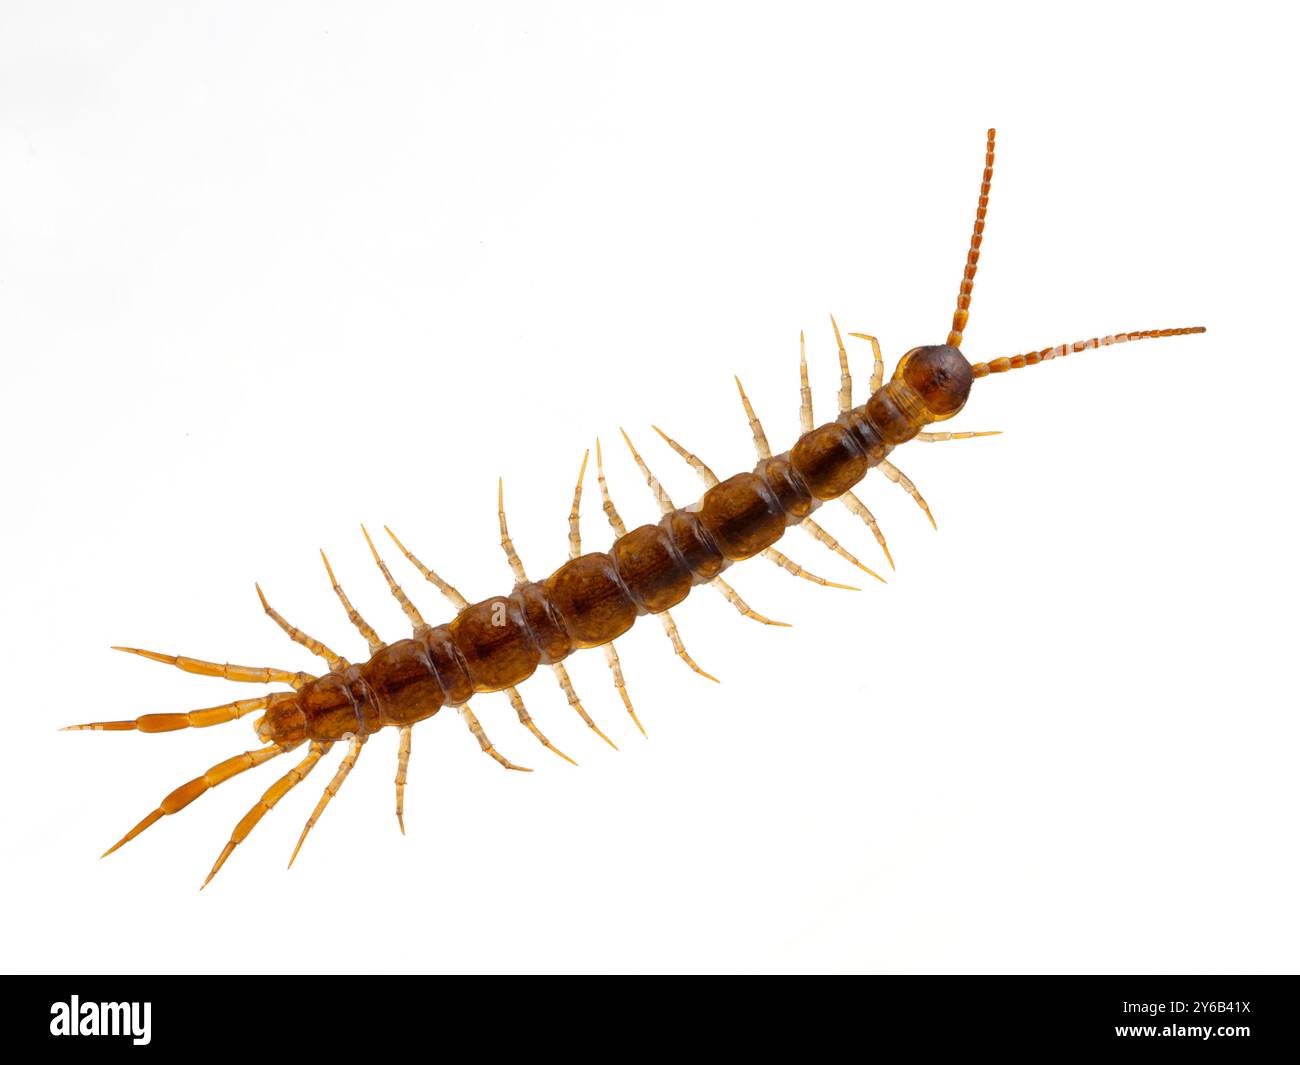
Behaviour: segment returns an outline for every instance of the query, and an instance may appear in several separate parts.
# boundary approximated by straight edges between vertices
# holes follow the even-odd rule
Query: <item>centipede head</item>
[[[892,375],[895,380],[903,380],[921,399],[930,415],[929,421],[943,421],[959,413],[967,401],[974,378],[972,366],[957,347],[949,344],[918,346],[905,353]]]

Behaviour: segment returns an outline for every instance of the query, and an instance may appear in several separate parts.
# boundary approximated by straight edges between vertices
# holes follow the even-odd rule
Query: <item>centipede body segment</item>
[[[911,496],[933,524],[929,506],[914,483],[889,458],[908,441],[943,442],[989,435],[928,430],[963,410],[974,381],[1088,349],[1205,331],[1194,327],[1123,332],[972,364],[960,350],[969,317],[993,174],[994,130],[989,130],[975,222],[947,341],[909,349],[886,382],[880,342],[868,333],[847,334],[871,346],[872,371],[867,401],[854,406],[851,361],[840,326],[831,318],[841,374],[837,416],[820,425],[815,424],[803,334],[800,338],[800,437],[777,455],[738,378],[736,385],[758,458],[753,469],[721,479],[703,459],[656,426],[655,431],[701,478],[706,491],[687,508],[674,504],[627,433],[621,433],[663,515],[658,522],[627,530],[608,490],[600,441],[594,445],[602,507],[616,538],[607,551],[583,551],[578,518],[590,454],[582,457],[569,516],[569,560],[542,580],[532,580],[509,535],[503,485],[497,485],[500,541],[516,581],[511,592],[472,604],[385,527],[394,549],[447,599],[455,612],[450,621],[431,625],[396,580],[367,529],[362,531],[374,562],[412,627],[411,636],[388,643],[355,609],[322,551],[325,574],[350,621],[368,645],[368,659],[354,664],[285,619],[257,586],[262,609],[289,637],[325,662],[319,675],[273,668],[225,664],[128,647],[115,648],[189,672],[246,683],[286,685],[288,689],[199,710],[69,726],[73,729],[161,732],[223,724],[256,713],[257,747],[219,762],[166,796],[106,854],[232,777],[294,750],[301,759],[275,781],[235,826],[204,886],[261,820],[338,745],[344,752],[300,836],[293,857],[359,760],[369,736],[389,726],[400,730],[395,813],[405,833],[404,802],[414,727],[447,707],[457,710],[482,751],[508,771],[531,772],[498,751],[469,704],[479,693],[504,692],[518,718],[543,748],[572,765],[577,762],[552,744],[527,709],[519,686],[546,666],[574,711],[603,743],[615,747],[581,701],[563,662],[580,649],[602,648],[618,698],[640,732],[646,732],[625,682],[615,642],[643,616],[657,615],[677,657],[702,678],[716,680],[691,658],[671,613],[699,585],[712,585],[742,616],[767,625],[783,624],[754,611],[722,576],[734,564],[760,555],[800,580],[837,589],[855,588],[809,571],[775,547],[793,525],[875,583],[882,578],[813,519],[821,505],[838,501],[865,523],[889,568],[894,562],[876,519],[854,490],[873,467]]]

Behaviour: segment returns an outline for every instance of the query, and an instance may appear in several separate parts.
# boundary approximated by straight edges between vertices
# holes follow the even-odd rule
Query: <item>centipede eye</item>
[[[973,381],[972,367],[958,348],[945,344],[915,347],[903,356],[893,374],[895,380],[902,379],[917,393],[935,421],[945,420],[957,414],[966,403]]]

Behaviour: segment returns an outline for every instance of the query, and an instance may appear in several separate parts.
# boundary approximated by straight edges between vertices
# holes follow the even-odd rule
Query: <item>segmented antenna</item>
[[[1036,364],[1077,352],[1145,339],[1205,333],[1205,327],[1197,326],[1119,333],[1057,346],[1023,354],[977,363],[972,366],[973,377],[978,378]]]
[[[990,128],[987,133],[985,164],[975,220],[966,264],[952,321],[952,327],[947,339],[947,344],[953,347],[960,347],[963,339],[963,332],[968,320],[974,280],[979,258],[993,172],[994,156],[995,129]]]

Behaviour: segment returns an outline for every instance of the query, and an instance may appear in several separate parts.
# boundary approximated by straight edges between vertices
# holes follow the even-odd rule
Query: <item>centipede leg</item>
[[[839,409],[842,414],[852,410],[852,383],[847,354],[836,322],[832,314],[830,318],[837,342],[840,368],[840,374]]]
[[[800,417],[801,431],[805,434],[812,431],[814,424],[812,396],[808,378],[804,336],[801,330],[800,339]],[[852,492],[845,492],[840,498],[851,512],[858,516],[868,525],[891,567],[895,567],[885,539],[872,513]],[[881,385],[883,378],[883,363],[879,345],[876,338],[864,334],[852,333],[850,335],[871,341],[875,359],[871,381],[871,390],[873,394]],[[766,439],[759,425],[754,431],[756,444],[759,448],[760,459],[767,457]],[[741,387],[742,400],[753,428],[759,421]],[[825,536],[833,541],[817,523],[807,523],[803,527],[816,537]],[[862,568],[883,581],[877,574],[863,566]]]
[[[398,762],[395,780],[396,794],[396,814],[401,832],[405,835],[404,820],[404,795],[411,749],[412,727],[408,725],[400,729],[399,737]]]
[[[347,667],[347,661],[332,651],[327,646],[288,623],[281,615],[270,606],[259,585],[254,584],[266,615],[273,619],[291,639],[324,659],[331,670],[337,672]]]
[[[515,711],[519,720],[538,740],[545,747],[574,766],[579,765],[573,759],[553,745],[537,726],[529,713],[517,688],[511,687],[505,690],[512,707]]]
[[[163,817],[180,811],[204,793],[237,775],[262,764],[290,749],[277,744],[237,755],[213,766],[199,776],[175,789],[161,801],[158,807],[144,818],[100,857],[106,857],[143,832]]]
[[[506,769],[524,772],[533,772],[529,768],[518,766],[512,763],[499,753],[490,742],[477,718],[473,713],[468,704],[463,704],[459,710],[472,734],[483,751],[489,755]]]
[[[937,525],[928,505],[913,482],[895,466],[886,460],[881,460],[877,466],[885,476],[894,483],[899,485],[909,494],[928,517],[933,528],[937,529]]]
[[[499,478],[498,491],[498,509],[500,533],[500,544],[505,552],[518,585],[526,584],[528,580],[524,567],[509,535],[503,501],[503,479]]]
[[[355,765],[365,741],[363,737],[351,736],[349,750],[341,762],[335,775],[325,789],[320,800],[306,823],[287,866],[292,866],[307,836],[328,804],[337,793]]]
[[[457,610],[463,610],[470,605],[467,599],[454,587],[445,581],[436,573],[427,567],[406,548],[389,527],[385,525],[385,530],[404,556],[420,571],[422,575],[440,591]]]
[[[672,644],[675,654],[690,668],[698,674],[716,683],[720,683],[719,679],[700,668],[686,649],[674,620],[669,611],[665,610],[658,615],[662,625]]]
[[[295,697],[292,693],[273,693],[258,698],[234,701],[223,705],[183,713],[155,714],[143,715],[133,720],[106,721],[66,726],[62,731],[88,730],[109,731],[136,730],[147,733],[158,733],[190,728],[209,727],[235,720],[255,711],[266,709],[278,704],[293,701]]]
[[[113,645],[112,650],[128,653],[173,666],[186,672],[198,675],[220,677],[231,681],[251,683],[285,683],[297,690],[316,678],[311,674],[304,672],[293,672],[270,667],[252,667],[226,663],[222,664],[180,656],[175,656],[137,648]]]
[[[873,514],[852,491],[847,491],[839,498],[850,512],[862,519],[871,531],[882,550],[891,568],[896,568],[886,541]]]
[[[813,538],[855,566],[883,583],[884,579],[843,548],[832,535],[809,517],[799,523]],[[744,409],[753,435],[755,447],[760,460],[769,459],[771,455],[767,437],[738,376],[736,381]],[[852,586],[830,582],[810,574],[781,554],[769,548],[764,554],[790,572],[820,584],[852,590],[860,590]],[[812,422],[811,391],[807,385],[806,360],[801,350],[801,421]],[[718,480],[709,472],[715,485]],[[672,441],[668,440],[671,446],[678,447]]]
[[[596,442],[598,481],[602,497],[603,509],[616,536],[621,537],[627,534],[626,526],[612,501],[603,470],[603,458],[599,438]],[[677,655],[696,673],[717,683],[718,679],[699,667],[686,650],[676,625],[669,611],[665,610],[658,615]]]
[[[963,432],[920,432],[913,439],[922,442],[941,442],[962,440],[995,435],[1001,435],[1001,431],[967,431]]]
[[[627,691],[620,660],[613,641],[604,646],[604,650],[607,664],[612,674],[615,687],[626,709],[634,723],[643,736],[648,738],[644,727],[640,721]]]
[[[393,595],[410,621],[414,632],[418,634],[428,627],[418,610],[393,577],[388,567],[379,554],[364,525],[361,525],[362,531],[374,559],[385,579]]]
[[[617,746],[595,723],[583,706],[573,686],[572,682],[566,669],[562,663],[553,663],[551,667],[563,692],[569,704],[579,715],[585,723],[613,749],[618,750]]]
[[[237,845],[244,841],[259,822],[282,798],[308,775],[331,745],[313,741],[306,757],[268,789],[261,798],[236,825],[229,841],[223,849],[200,889],[206,888],[225,863]]]
[[[850,333],[849,335],[869,342],[873,350],[873,370],[870,382],[869,393],[873,394],[883,386],[884,364],[880,346],[876,337],[862,333]]]
[[[743,616],[769,626],[792,627],[790,624],[773,620],[752,610],[733,588],[719,577],[710,581],[709,585],[719,592]]]
[[[320,553],[333,589],[349,619],[367,642],[369,652],[372,656],[386,646],[377,633],[356,610],[337,580],[325,552],[321,548]]]
[[[570,559],[577,559],[581,553],[580,507],[586,470],[590,454],[589,449],[584,455],[575,487],[569,518],[569,537]],[[643,736],[647,735],[636,714],[626,688],[619,658],[612,641],[604,646],[606,662],[611,671],[615,687],[626,709]]]

